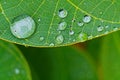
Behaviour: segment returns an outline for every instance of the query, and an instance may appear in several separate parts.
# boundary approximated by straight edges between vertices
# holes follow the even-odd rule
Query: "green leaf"
[[[101,59],[100,57],[101,61],[102,67],[104,78],[104,80],[119,80],[120,78],[120,47],[119,43],[120,37],[119,35],[120,33],[115,33],[111,36],[107,36],[104,40],[103,43],[103,46],[101,54]]]
[[[87,56],[89,55],[85,55],[85,53],[81,51],[78,51],[78,50],[71,47],[55,48],[50,49],[48,48],[44,49],[30,48],[25,48],[21,47],[21,50],[25,53],[26,53],[25,55],[32,69],[37,76],[35,75],[34,80],[98,80],[96,72],[95,66],[92,61],[90,57]]]
[[[16,46],[13,45],[2,41],[0,39],[0,80],[31,80],[31,77],[29,68],[27,63],[26,62],[26,61],[21,53],[16,47]]]
[[[119,15],[120,7],[119,9],[120,1],[118,0],[90,0],[50,0],[28,0],[0,0],[0,39],[6,40],[12,42],[23,45],[30,46],[40,47],[57,46],[61,46],[70,45],[81,42],[104,35],[105,35],[114,31],[116,31],[119,29],[120,19],[119,21],[120,17]],[[10,30],[10,26],[15,18],[24,14],[26,14],[32,17],[34,20],[36,24],[36,30],[33,35],[32,34],[29,38],[23,39],[19,39],[13,36]],[[67,23],[67,27],[65,23],[62,27],[59,27],[60,23],[63,23],[61,22],[65,22]],[[22,31],[26,31],[27,29],[26,30],[22,30]]]

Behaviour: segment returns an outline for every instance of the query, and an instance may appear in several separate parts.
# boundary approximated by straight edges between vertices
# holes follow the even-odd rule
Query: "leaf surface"
[[[51,43],[53,47],[54,46],[60,46],[71,45],[77,43],[86,41],[100,36],[105,35],[114,31],[120,30],[119,29],[120,21],[120,17],[119,15],[120,11],[119,4],[120,6],[120,1],[118,0],[100,0],[102,1],[96,0],[0,0],[0,38],[5,40],[19,44],[28,46],[43,47],[51,47]],[[10,27],[11,24],[15,17],[19,16],[23,14],[26,14],[32,17],[34,20],[36,24],[36,29],[33,35],[26,39],[19,39],[15,37],[11,34]],[[59,11],[61,11],[62,10],[66,10],[67,12],[67,16],[63,18],[59,17]],[[58,28],[61,22],[66,22],[67,24],[66,28],[63,30],[62,28],[61,32]],[[58,36],[63,36],[58,38],[57,39]],[[63,17],[63,13],[61,13],[62,15]]]

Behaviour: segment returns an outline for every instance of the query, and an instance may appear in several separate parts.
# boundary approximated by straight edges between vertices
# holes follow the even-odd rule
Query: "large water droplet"
[[[58,27],[58,30],[65,30],[66,26],[67,28],[67,23],[65,22],[61,22]]]
[[[78,22],[78,26],[80,26],[80,27],[84,25],[84,23],[82,22]]]
[[[85,23],[89,23],[91,20],[92,19],[91,16],[85,15],[83,19],[84,24]]]
[[[35,24],[34,20],[29,16],[27,15],[23,15],[16,17],[10,27],[12,33],[15,37],[20,38],[27,38],[31,36],[34,32],[36,27]]]
[[[104,27],[102,26],[98,26],[97,29],[97,31],[101,32],[102,30],[103,32]]]
[[[87,40],[88,39],[88,35],[85,33],[80,33],[78,36],[77,40],[80,40],[78,41],[83,42]]]
[[[63,9],[60,9],[58,13],[58,16],[61,18],[65,18],[68,14],[67,10]]]
[[[63,43],[64,39],[63,35],[58,35],[56,38],[56,44],[60,44]]]

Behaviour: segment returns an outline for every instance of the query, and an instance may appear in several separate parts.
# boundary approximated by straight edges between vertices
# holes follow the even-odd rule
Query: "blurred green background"
[[[82,43],[77,44],[70,46],[54,48],[35,48],[16,45],[18,47],[20,54],[21,56],[22,54],[22,58],[17,55],[15,56],[15,60],[10,60],[5,56],[8,56],[8,55],[1,57],[2,55],[1,53],[0,68],[0,80],[30,80],[31,76],[32,76],[32,80],[120,80],[120,44],[119,46],[120,37],[119,32],[116,32],[111,34],[110,35],[98,38]],[[10,62],[15,66],[18,64],[22,65],[24,69],[24,71],[26,71],[27,72],[21,73],[21,67],[19,72],[17,76],[13,74],[14,78],[13,77],[9,78],[7,77],[11,77],[8,74],[12,68],[5,68],[6,64],[10,63]],[[0,42],[1,46],[4,42],[4,48],[6,44],[8,49],[9,47],[11,51],[16,46],[13,47],[9,46],[12,45],[8,43],[1,41],[3,42]],[[18,60],[20,58],[19,62],[17,62],[17,60],[16,56],[18,56]],[[3,64],[2,63],[2,62],[3,60],[7,62]],[[4,49],[0,48],[0,52],[1,51]],[[7,75],[1,75],[3,73]],[[24,75],[20,75],[19,74],[20,73]],[[27,76],[30,78],[25,78]],[[5,60],[4,57],[6,57]],[[24,60],[23,61],[23,62],[20,61]],[[27,68],[25,67],[26,65],[27,67]],[[30,71],[29,69],[30,67]]]

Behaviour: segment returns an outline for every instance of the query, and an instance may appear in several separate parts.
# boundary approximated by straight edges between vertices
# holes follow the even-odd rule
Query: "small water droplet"
[[[94,37],[91,35],[87,37],[89,38],[87,39],[92,39]]]
[[[49,47],[50,46],[54,46],[55,44],[54,43],[50,43]]]
[[[106,24],[105,28],[109,28],[108,24],[107,26]]]
[[[85,15],[83,19],[84,24],[85,23],[89,23],[91,20],[92,19],[91,16]]]
[[[78,26],[80,26],[80,27],[84,25],[84,23],[82,22],[78,22]]]
[[[40,41],[43,41],[44,39],[45,38],[41,36],[40,39]]]
[[[74,31],[72,30],[70,30],[69,33],[69,35],[74,35]]]
[[[72,22],[75,22],[75,18],[74,19],[73,17]]]
[[[56,43],[59,44],[63,43],[64,39],[63,35],[58,35],[56,38]]]
[[[107,31],[103,34],[108,34],[110,32],[108,31]]]
[[[88,39],[88,35],[85,33],[81,33],[79,34],[77,39],[81,42],[83,42],[87,40]]]
[[[65,22],[61,22],[60,24],[59,22],[58,30],[65,30],[66,26],[67,28],[67,23]]]
[[[20,72],[20,71],[17,67],[15,70],[16,75],[17,74],[21,73]]]
[[[116,26],[113,30],[113,31],[117,31],[118,29]]]
[[[10,27],[12,33],[15,37],[20,38],[27,38],[31,36],[34,32],[36,27],[35,24],[34,20],[29,16],[27,15],[23,15],[16,17]]]
[[[97,31],[101,32],[102,30],[103,32],[104,27],[102,26],[98,26],[97,29]]]
[[[73,43],[74,42],[77,40],[73,39]]]
[[[39,18],[38,21],[39,22],[42,20]]]
[[[63,18],[67,17],[68,13],[67,10],[63,9],[60,9],[58,15],[60,18]]]

